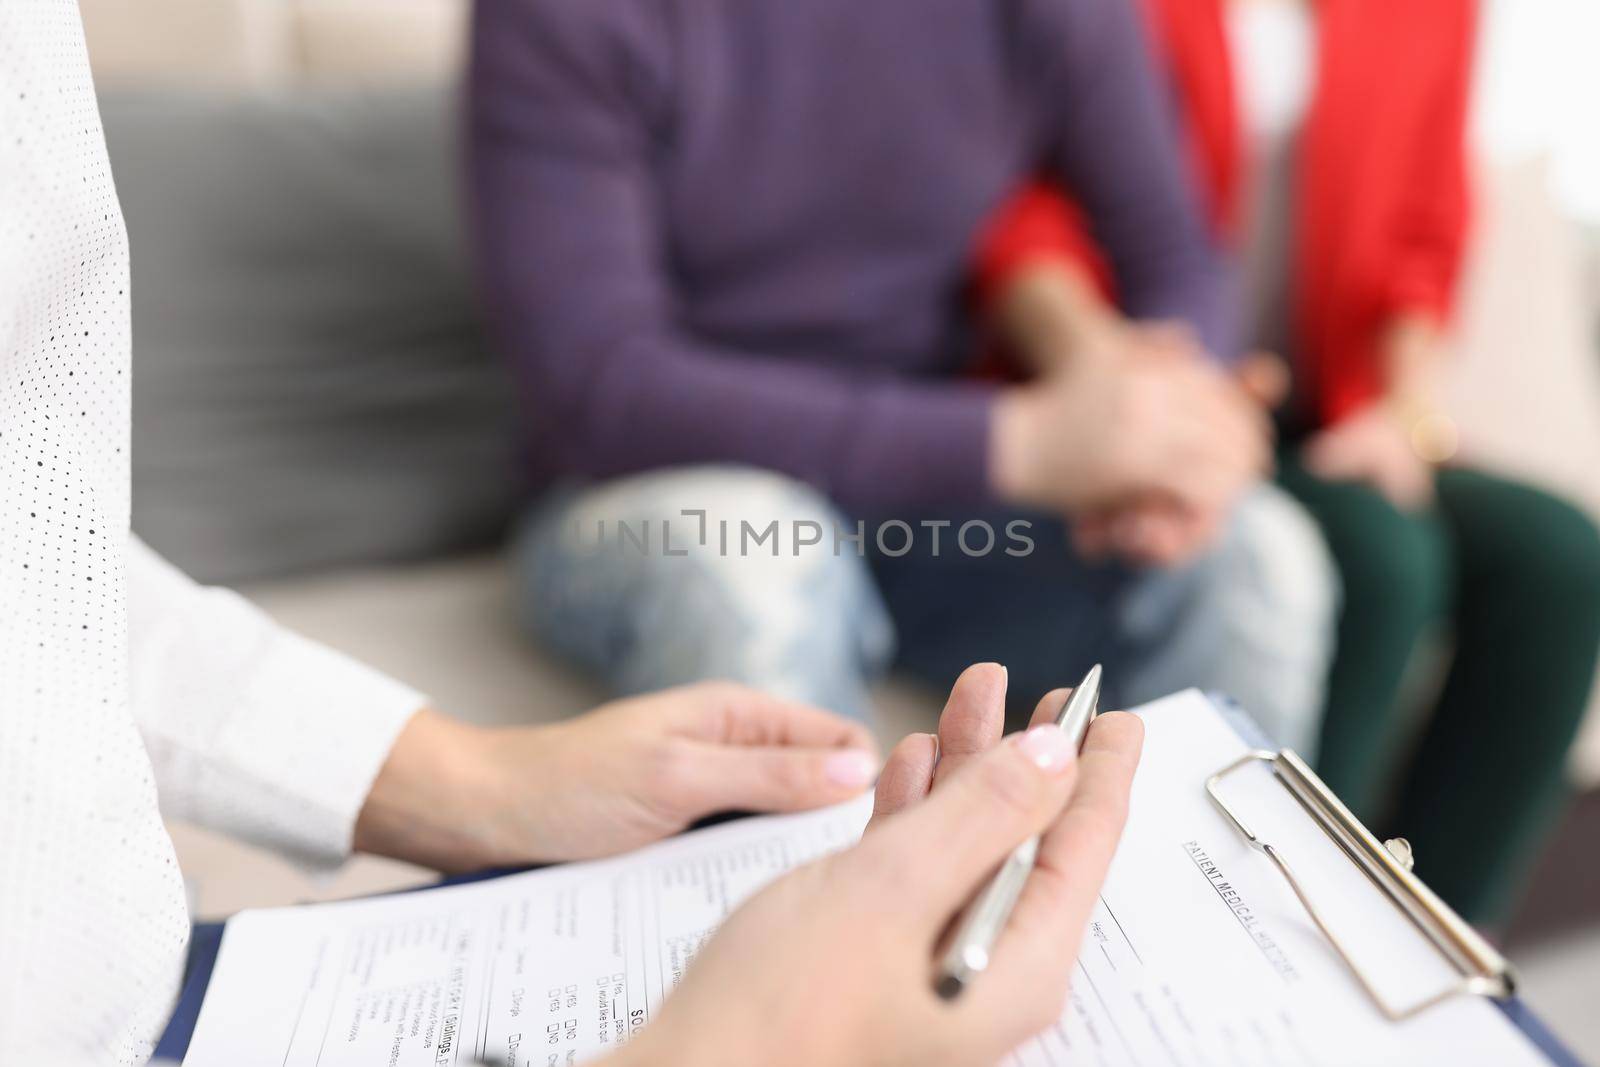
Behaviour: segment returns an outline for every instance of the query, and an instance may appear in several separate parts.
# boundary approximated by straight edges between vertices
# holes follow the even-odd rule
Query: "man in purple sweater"
[[[1025,175],[1047,168],[1075,192],[1110,260],[1124,308],[1137,320],[1180,320],[1209,353],[1230,357],[1224,273],[1205,236],[1132,4],[1110,0],[478,0],[475,18],[470,108],[473,210],[485,291],[500,341],[518,370],[535,476],[555,488],[524,528],[523,605],[540,636],[629,691],[720,673],[862,714],[867,684],[891,659],[940,681],[984,655],[1012,666],[1012,691],[1029,700],[1101,657],[1125,701],[1187,683],[1228,687],[1269,725],[1302,740],[1318,706],[1332,610],[1331,571],[1307,521],[1257,481],[1269,454],[1262,420],[1216,362],[1172,354],[1186,343],[1127,323],[1083,320],[1070,370],[1002,388],[966,376],[977,341],[963,288],[980,222]]]

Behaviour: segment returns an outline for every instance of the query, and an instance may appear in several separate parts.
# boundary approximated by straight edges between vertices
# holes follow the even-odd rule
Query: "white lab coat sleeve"
[[[402,726],[427,702],[419,692],[337,652],[284,629],[234,591],[197,585],[133,536],[128,553],[129,668],[132,709],[155,771],[162,812],[275,850],[310,868],[333,867],[349,854],[356,818]]]

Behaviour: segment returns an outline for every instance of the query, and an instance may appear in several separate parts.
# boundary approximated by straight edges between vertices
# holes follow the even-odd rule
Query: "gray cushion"
[[[475,547],[498,536],[515,501],[513,417],[505,371],[489,353],[472,296],[461,225],[454,95],[410,90],[374,95],[223,96],[172,91],[107,96],[101,102],[113,170],[131,238],[134,389],[134,526],[151,544],[200,578],[232,582],[336,564],[406,559]]]

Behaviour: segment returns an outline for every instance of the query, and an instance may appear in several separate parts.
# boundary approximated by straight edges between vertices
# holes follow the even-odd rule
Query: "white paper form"
[[[867,795],[846,805],[803,815],[749,819],[689,834],[616,859],[556,867],[471,884],[350,902],[244,912],[230,920],[186,1063],[302,1067],[439,1067],[488,1062],[547,1067],[576,1063],[616,1048],[647,1022],[705,940],[740,902],[786,870],[857,841],[872,809]]]
[[[1479,997],[1458,997],[1398,1026],[1380,1015],[1310,919],[1271,860],[1251,849],[1205,794],[1204,780],[1245,753],[1245,744],[1203,695],[1187,691],[1139,709],[1148,726],[1126,829],[1076,962],[1071,1000],[1058,1025],[1027,1044],[1012,1059],[1013,1067],[1140,1065],[1144,1067],[1245,1067],[1449,1064],[1532,1065],[1548,1061],[1493,1004]],[[1338,848],[1263,765],[1226,780],[1225,795],[1262,838],[1279,847],[1341,936],[1355,943],[1357,958],[1396,1002],[1409,1002],[1454,983],[1456,974],[1431,945]]]
[[[864,798],[824,812],[746,820],[691,834],[613,860],[560,867],[469,885],[347,903],[246,912],[230,921],[186,1064],[192,1067],[441,1067],[483,1059],[523,1067],[554,1067],[588,1060],[624,1042],[651,1018],[705,940],[740,901],[786,869],[856,841],[871,809]],[[1060,1023],[1016,1052],[1012,1067],[1107,1065],[1184,1067],[1452,1063],[1518,1067],[1547,1061],[1494,1006],[1478,998],[1458,998],[1398,1027],[1382,1019],[1317,932],[1270,861],[1250,850],[1204,795],[1203,781],[1246,748],[1204,696],[1186,692],[1140,709],[1149,727],[1125,834],[1074,966],[1074,990]],[[1356,941],[1366,963],[1390,976],[1397,1000],[1443,986],[1453,973],[1263,768],[1230,784],[1230,796],[1266,838],[1281,846],[1305,881],[1328,892],[1336,927]]]

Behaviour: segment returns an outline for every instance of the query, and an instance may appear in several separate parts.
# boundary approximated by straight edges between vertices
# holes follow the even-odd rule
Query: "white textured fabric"
[[[261,611],[230,590],[199,587],[134,538],[128,564],[128,608],[132,707],[155,773],[162,812],[277,850],[308,866],[332,866],[349,853],[354,820],[398,731],[425,700],[418,692],[340,654],[276,626]]]
[[[230,593],[200,590],[136,545],[129,555],[129,379],[128,250],[101,134],[78,12],[73,0],[0,0],[0,1064],[132,1064],[145,1060],[173,1002],[188,932],[182,881],[158,811],[158,793],[174,812],[321,861],[341,856],[370,782],[400,727],[422,701],[416,693],[277,629]],[[134,597],[130,654],[129,590]]]

